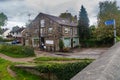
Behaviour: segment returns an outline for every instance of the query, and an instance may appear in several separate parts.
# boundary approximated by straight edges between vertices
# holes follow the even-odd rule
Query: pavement
[[[89,65],[81,71],[78,73],[72,78],[69,80],[120,80],[120,42],[117,43],[110,48],[99,57],[101,58],[99,58],[96,60],[95,60]]]

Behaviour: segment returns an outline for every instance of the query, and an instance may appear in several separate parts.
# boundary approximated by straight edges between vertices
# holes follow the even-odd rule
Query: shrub
[[[62,51],[64,47],[64,43],[63,40],[60,39],[59,41],[59,45],[60,51]]]
[[[9,42],[14,40],[12,39],[5,39],[1,37],[0,38],[0,42]]]
[[[66,47],[64,47],[63,50],[63,52],[70,52],[70,48]]]
[[[113,39],[111,39],[107,38],[107,39],[100,40],[92,39],[84,40],[80,40],[81,47],[109,47],[113,45]]]
[[[87,60],[84,61],[82,62],[68,63],[64,64],[66,63],[62,64],[56,63],[51,63],[41,64],[37,67],[36,67],[39,72],[44,73],[48,73],[50,77],[50,74],[52,74],[56,75],[57,79],[60,80],[69,80],[75,75],[83,69],[89,64],[93,61],[89,60],[85,61]]]
[[[14,57],[19,57],[17,58],[21,57],[25,57],[34,56],[35,54],[34,53],[34,49],[30,47],[25,46],[11,45],[6,44],[2,44],[1,46],[0,44],[0,52],[9,56]]]

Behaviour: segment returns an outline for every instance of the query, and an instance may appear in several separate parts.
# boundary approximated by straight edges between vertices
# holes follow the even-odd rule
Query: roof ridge
[[[41,13],[41,14],[49,16],[54,17],[61,19],[65,19],[66,18],[62,18],[58,16],[50,15],[52,14]]]

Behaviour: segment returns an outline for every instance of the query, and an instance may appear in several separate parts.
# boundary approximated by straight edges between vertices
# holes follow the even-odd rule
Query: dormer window
[[[45,20],[42,19],[40,23],[41,23],[41,27],[45,27]]]

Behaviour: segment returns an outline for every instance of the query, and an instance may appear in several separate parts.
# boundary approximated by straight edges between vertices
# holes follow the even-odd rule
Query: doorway
[[[73,37],[71,40],[71,48],[73,48]]]

